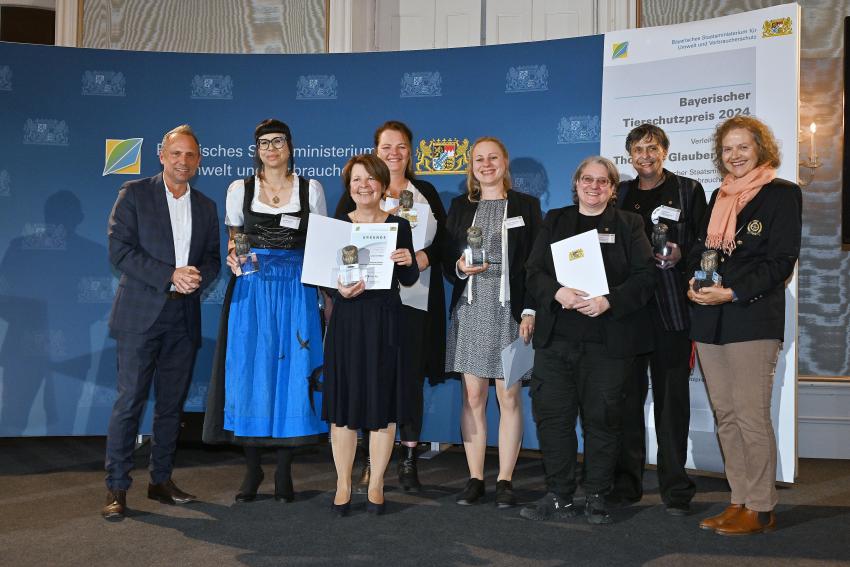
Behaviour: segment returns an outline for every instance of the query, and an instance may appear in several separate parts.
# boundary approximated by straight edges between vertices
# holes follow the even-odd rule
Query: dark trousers
[[[655,352],[637,357],[623,389],[624,402],[622,443],[617,463],[613,493],[618,497],[631,501],[640,501],[643,492],[642,483],[646,454],[644,405],[647,397],[649,382],[648,369],[651,373],[657,446],[657,473],[662,501],[667,505],[688,504],[695,494],[695,486],[685,471],[690,413],[689,385],[691,344],[687,331],[666,331],[656,308],[652,308],[653,331],[656,348]]]
[[[130,472],[133,467],[133,452],[140,419],[152,382],[154,383],[155,400],[151,446],[150,468],[151,482],[160,483],[170,478],[179,430],[180,414],[190,381],[196,350],[196,346],[189,337],[184,299],[167,300],[162,311],[150,329],[144,334],[117,333],[118,381],[118,393],[109,422],[106,449],[107,488],[127,490],[131,484]]]
[[[399,426],[400,441],[419,441],[422,427],[424,398],[423,393],[425,374],[425,362],[429,341],[427,324],[429,315],[424,311],[407,306],[402,306],[402,324],[401,328],[402,350],[406,375],[408,398],[408,420]]]
[[[626,372],[632,363],[632,359],[612,358],[602,344],[553,341],[548,347],[536,350],[531,386],[532,408],[543,460],[545,478],[548,490],[566,498],[572,497],[576,489],[576,462],[577,452],[576,419],[580,415],[584,440],[584,474],[583,487],[586,494],[605,494],[611,486],[621,430],[622,388]]]

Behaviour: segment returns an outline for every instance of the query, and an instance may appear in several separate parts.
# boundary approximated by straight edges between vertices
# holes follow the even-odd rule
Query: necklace
[[[286,185],[281,185],[281,187],[273,191],[272,190],[269,185],[262,181],[261,187],[266,191],[266,193],[273,205],[277,206],[281,200],[279,194],[281,193],[287,188]]]

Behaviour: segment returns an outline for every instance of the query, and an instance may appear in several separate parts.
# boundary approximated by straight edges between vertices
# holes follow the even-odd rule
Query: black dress
[[[369,290],[351,299],[343,298],[337,291],[334,295],[334,305],[325,340],[324,376],[322,418],[335,425],[356,429],[376,430],[385,428],[390,423],[402,424],[409,420],[409,407],[405,364],[400,343],[401,307],[398,284],[411,285],[418,279],[418,269],[414,260],[410,267],[395,266],[391,286],[389,290]],[[408,221],[389,214],[385,222],[399,224],[397,248],[407,248],[413,257],[412,233]],[[348,215],[340,215],[338,219],[350,222]]]

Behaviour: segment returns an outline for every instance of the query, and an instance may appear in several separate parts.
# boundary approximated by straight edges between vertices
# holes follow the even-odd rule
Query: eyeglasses
[[[595,183],[601,188],[607,188],[611,183],[609,178],[605,177],[601,177],[595,178],[591,176],[587,175],[582,175],[579,180],[582,185],[590,186]]]
[[[279,136],[271,139],[259,139],[257,145],[262,150],[268,150],[270,147],[274,149],[281,149],[285,146],[286,142],[286,136]]]

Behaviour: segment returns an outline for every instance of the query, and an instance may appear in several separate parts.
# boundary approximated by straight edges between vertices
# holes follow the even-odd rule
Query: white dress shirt
[[[191,188],[187,188],[187,191],[179,198],[175,198],[166,185],[165,190],[174,243],[175,259],[175,268],[186,267],[188,264],[192,230],[191,199]],[[170,286],[172,291],[176,289],[174,285]],[[164,178],[163,182],[165,186]]]

